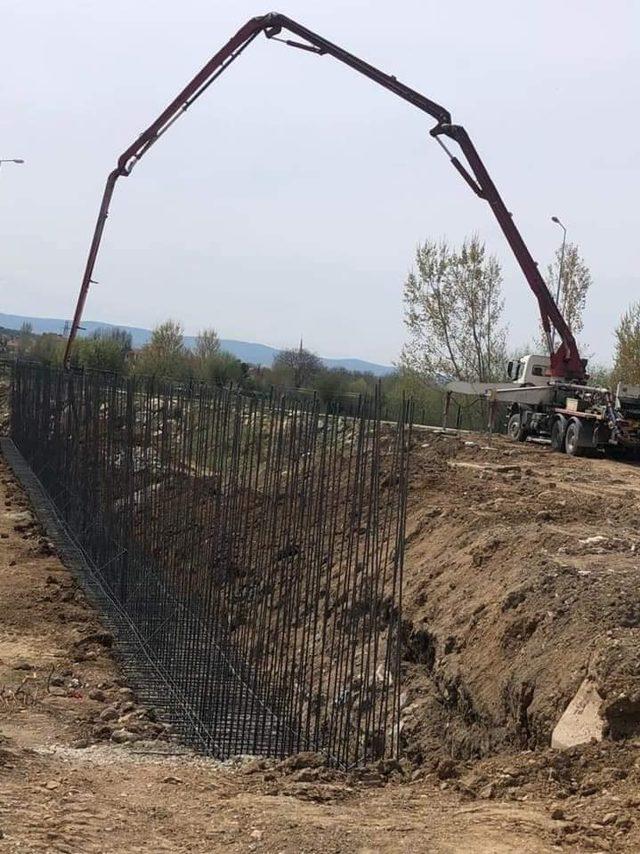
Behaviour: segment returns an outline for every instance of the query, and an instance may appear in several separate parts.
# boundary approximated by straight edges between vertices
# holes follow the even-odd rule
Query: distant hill
[[[229,339],[221,339],[221,347],[243,361],[255,365],[270,367],[280,350],[267,345]],[[65,321],[58,318],[44,318],[5,314],[0,313],[0,326],[18,330],[26,322],[32,325],[35,334],[52,333],[63,334],[65,327]],[[370,362],[356,358],[321,358],[327,368],[342,368],[352,371],[369,372],[377,376],[385,376],[393,371],[392,367]],[[149,329],[117,325],[98,321],[83,321],[83,334],[89,334],[99,329],[121,328],[131,334],[133,345],[137,349],[147,342],[151,334]],[[185,344],[192,349],[195,343],[195,336],[185,336]]]

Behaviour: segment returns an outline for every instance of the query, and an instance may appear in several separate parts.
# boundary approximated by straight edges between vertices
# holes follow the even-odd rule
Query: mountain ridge
[[[270,367],[281,349],[260,343],[243,341],[234,339],[221,339],[221,348],[242,361],[256,365]],[[38,334],[49,333],[63,334],[65,327],[65,320],[58,318],[35,317],[0,313],[0,326],[10,329],[20,329],[23,323],[31,323],[34,332]],[[392,367],[353,357],[337,358],[329,358],[321,357],[323,364],[328,368],[343,368],[347,370],[372,373],[376,376],[385,376],[393,371]],[[131,334],[133,346],[137,348],[142,346],[148,341],[152,330],[141,327],[134,327],[100,321],[83,321],[83,329],[80,334],[89,334],[100,329],[121,329]],[[195,336],[184,335],[185,345],[192,349],[196,340]]]

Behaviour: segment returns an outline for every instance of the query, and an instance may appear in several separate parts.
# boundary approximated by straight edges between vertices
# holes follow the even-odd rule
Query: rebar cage
[[[17,363],[12,381],[12,438],[104,592],[99,607],[108,612],[117,608],[132,657],[139,662],[139,688],[176,723],[185,741],[221,758],[242,753],[280,757],[306,749],[323,753],[329,763],[346,768],[397,754],[399,738],[401,591],[411,405],[407,403],[397,424],[381,424],[379,397],[360,401],[358,415],[345,417],[314,400],[302,401],[276,396],[258,399],[237,390],[194,384],[172,384],[95,372],[74,373],[42,365]]]

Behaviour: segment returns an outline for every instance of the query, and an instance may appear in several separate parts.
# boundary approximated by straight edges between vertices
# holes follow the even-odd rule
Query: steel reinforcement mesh
[[[356,416],[343,417],[313,401],[253,397],[234,390],[197,385],[168,385],[137,378],[125,379],[98,372],[72,373],[40,365],[17,364],[12,381],[11,435],[100,593],[95,597],[135,669],[140,691],[172,718],[185,741],[222,758],[243,753],[281,757],[304,749],[324,753],[330,763],[346,768],[397,753],[399,736],[399,670],[402,570],[409,442],[409,404],[397,424],[381,424],[378,399],[362,400]]]

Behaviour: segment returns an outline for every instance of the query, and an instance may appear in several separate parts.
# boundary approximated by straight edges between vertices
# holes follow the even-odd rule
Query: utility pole
[[[563,237],[559,270],[556,297],[556,304],[560,309],[560,299],[564,262],[567,230],[566,228],[557,216],[552,216],[551,219],[554,223],[558,224],[563,230]],[[552,331],[551,345],[552,343],[552,353],[554,348],[556,330],[555,327]]]

